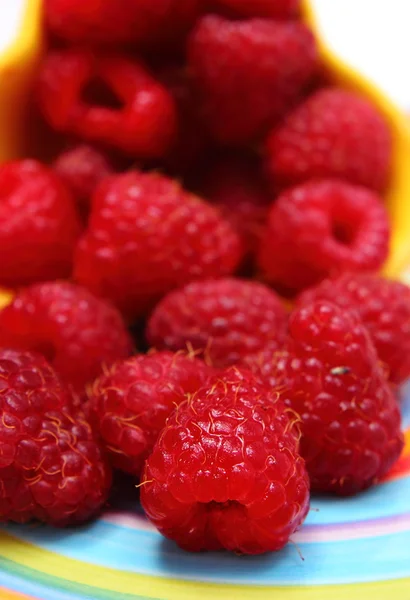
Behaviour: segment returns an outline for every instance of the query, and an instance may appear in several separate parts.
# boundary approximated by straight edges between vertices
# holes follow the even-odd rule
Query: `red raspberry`
[[[399,457],[403,446],[403,439],[400,429],[400,415],[396,399],[377,360],[377,354],[365,328],[357,316],[326,302],[317,302],[294,312],[290,320],[290,336],[284,350],[266,360],[256,369],[262,379],[281,392],[281,396],[285,403],[301,417],[302,423],[301,452],[305,459],[313,490],[349,495],[369,487],[378,481],[384,476]]]
[[[223,215],[231,224],[241,237],[244,248],[247,252],[246,263],[251,265],[259,247],[262,234],[266,225],[270,206],[272,199],[267,190],[259,169],[259,165],[251,159],[243,157],[233,157],[218,162],[212,166],[202,187],[203,195],[213,203],[218,205]]]
[[[377,270],[388,257],[390,230],[387,212],[380,198],[372,191],[335,180],[324,180],[319,182],[312,181],[290,189],[281,194],[271,209],[266,234],[261,246],[259,259],[260,265],[268,280],[291,292],[297,291],[318,282],[331,274],[343,271],[368,271]]]
[[[141,492],[141,500],[148,517],[163,535],[176,541],[182,548],[192,551],[226,549],[245,554],[258,554],[281,549],[304,520],[309,507],[309,486],[304,463],[298,453],[298,432],[287,417],[277,394],[260,385],[251,373],[230,369],[208,386],[200,389],[170,417],[146,464]]]
[[[204,384],[212,373],[212,369],[199,360],[189,356],[167,352],[159,352],[146,355],[139,355],[113,365],[104,376],[95,382],[90,395],[90,404],[96,427],[100,434],[105,445],[113,466],[126,472],[139,476],[145,460],[150,453],[168,417],[180,403]]]
[[[332,302],[343,309],[357,312],[369,332],[378,353],[379,358],[387,368],[390,380],[396,383],[403,383],[410,375],[410,288],[404,284],[396,281],[390,281],[373,274],[351,274],[347,273],[336,279],[330,279],[322,282],[318,287],[307,290],[298,298],[298,306],[306,305],[318,300]]]
[[[247,17],[263,17],[272,19],[291,18],[295,17],[299,13],[300,0],[214,0],[213,4],[220,7],[230,9],[235,13]]]
[[[77,392],[82,392],[86,384],[93,381],[102,371],[103,366],[130,355],[133,347],[132,341],[117,310],[105,301],[92,295],[88,290],[67,282],[55,282],[34,285],[19,292],[10,304],[0,311],[0,339],[3,346],[25,350],[35,350],[44,355],[51,363],[63,380],[74,387]]]
[[[392,142],[389,127],[383,117],[369,101],[351,92],[334,88],[319,90],[301,105],[288,115],[282,126],[272,132],[267,142],[267,166],[274,182],[289,185],[312,178],[337,177],[381,191],[385,190],[390,174],[392,154]]]
[[[0,520],[22,522],[38,519],[57,526],[72,525],[87,520],[95,515],[106,501],[111,483],[111,473],[93,436],[90,427],[80,416],[74,417],[70,406],[71,398],[51,368],[42,357],[29,353],[22,353],[9,350],[0,350]]]
[[[62,152],[54,162],[53,169],[71,192],[82,210],[88,210],[91,198],[97,186],[103,178],[113,173],[113,167],[106,154],[88,145],[83,144],[75,146]]]
[[[211,131],[218,141],[224,143],[238,143],[247,142],[264,133],[289,109],[289,104],[294,101],[312,76],[316,67],[317,54],[313,36],[306,26],[300,23],[285,23],[258,19],[232,22],[216,16],[207,16],[201,19],[191,35],[188,47],[189,63],[204,101],[204,114]]]
[[[79,50],[52,51],[47,55],[40,72],[37,88],[38,102],[45,118],[52,127],[61,132],[73,134],[86,141],[110,146],[127,154],[144,158],[158,158],[167,151],[174,138],[176,126],[175,106],[171,95],[148,72],[142,64],[123,55],[98,54]]]
[[[50,30],[59,37],[71,43],[119,44],[133,42],[143,44],[161,41],[163,38],[176,37],[186,31],[193,22],[198,11],[199,0],[132,0],[45,0],[45,13],[47,24]]]
[[[191,280],[229,274],[234,271],[239,261],[241,249],[239,239],[228,223],[223,220],[215,209],[198,198],[186,192],[174,181],[155,173],[133,172],[107,178],[98,189],[93,201],[93,207],[88,229],[78,245],[75,261],[75,276],[78,281],[99,295],[109,298],[126,314],[131,318],[144,314],[159,298],[170,290]]]
[[[218,280],[204,280],[191,283],[181,289],[169,293],[157,306],[148,322],[147,335],[150,344],[158,348],[167,348],[173,350],[186,349],[187,345],[192,349],[202,351],[215,367],[226,367],[232,365],[251,355],[259,354],[262,349],[267,346],[274,352],[286,338],[287,320],[287,313],[276,293],[258,282],[235,279],[220,279]]]
[[[67,277],[71,274],[73,249],[80,232],[80,225],[72,197],[51,170],[34,160],[22,160],[5,163],[0,166],[0,245],[1,251],[0,284],[11,287],[41,280]]]

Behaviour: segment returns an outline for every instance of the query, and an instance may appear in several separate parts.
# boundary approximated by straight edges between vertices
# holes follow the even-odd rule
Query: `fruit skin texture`
[[[35,519],[59,526],[75,525],[95,516],[106,501],[111,483],[111,473],[93,436],[90,427],[80,415],[74,417],[71,405],[71,397],[52,369],[42,357],[28,352],[18,352],[11,350],[0,350],[0,412],[1,416],[0,443],[0,520],[23,523]]]
[[[259,256],[259,265],[267,280],[278,286],[282,292],[291,294],[317,283],[326,277],[346,271],[364,272],[378,270],[388,256],[390,233],[389,219],[381,198],[373,191],[336,180],[321,180],[308,182],[285,191],[278,197],[271,209],[265,236],[262,241]]]
[[[37,84],[37,100],[44,117],[51,127],[60,132],[71,134],[86,142],[100,144],[120,151],[128,155],[147,159],[160,157],[167,152],[173,141],[176,131],[176,111],[174,102],[171,96],[163,86],[153,78],[142,63],[121,54],[106,54],[75,49],[53,51],[47,54],[39,73]],[[95,85],[96,81],[102,82],[114,97],[115,101]]]
[[[373,274],[360,274],[346,273],[337,278],[323,281],[319,286],[305,291],[297,300],[298,307],[317,301],[330,301],[344,310],[354,311],[358,314],[368,331],[377,351],[379,358],[385,366],[391,382],[399,384],[405,381],[410,375],[410,288],[401,282],[388,280]]]
[[[352,495],[377,483],[390,469],[399,457],[404,444],[400,428],[400,415],[397,401],[378,361],[376,352],[365,327],[354,313],[350,313],[330,303],[318,301],[295,311],[290,318],[288,342],[283,351],[264,360],[255,370],[263,381],[281,390],[281,397],[287,406],[300,415],[302,432],[300,451],[305,460],[311,483],[312,490],[343,495]]]
[[[241,237],[246,253],[244,264],[245,269],[253,266],[253,260],[257,252],[267,221],[270,205],[273,199],[268,190],[256,160],[248,157],[234,156],[221,161],[217,160],[206,175],[201,190],[205,198],[219,207],[223,215],[231,224]]]
[[[247,17],[261,17],[273,19],[283,19],[295,17],[298,13],[300,4],[300,0],[216,0],[213,4],[218,7],[230,9],[235,13]]]
[[[188,44],[188,62],[202,98],[204,116],[213,135],[217,141],[226,144],[246,143],[267,132],[289,108],[313,75],[316,68],[317,54],[313,36],[306,26],[300,23],[287,23],[256,19],[245,21],[229,21],[220,17],[211,15],[203,17],[197,24],[190,36]]]
[[[87,211],[93,193],[100,182],[107,176],[113,173],[114,169],[106,154],[91,146],[84,144],[80,144],[62,152],[56,159],[53,164],[53,168],[59,177],[70,191],[83,211]]]
[[[193,551],[226,549],[244,554],[257,554],[281,549],[304,520],[309,508],[309,484],[304,463],[298,453],[298,429],[289,419],[276,393],[259,384],[250,373],[232,368],[198,391],[171,416],[146,463],[141,492],[141,503],[148,517],[164,536],[176,541],[183,549]]]
[[[122,43],[147,44],[157,43],[171,37],[177,37],[185,32],[193,22],[199,7],[199,0],[156,0],[152,2],[148,0],[84,0],[46,0],[45,9],[46,22],[50,30],[60,38],[74,44],[78,43],[112,45],[117,45]]]
[[[90,393],[90,404],[93,422],[101,437],[106,450],[114,467],[137,476],[140,475],[145,460],[151,452],[156,441],[167,419],[177,406],[206,382],[213,370],[200,360],[182,353],[156,352],[145,355],[138,355],[113,365],[103,376],[96,381]]]
[[[132,353],[133,343],[119,312],[106,301],[95,296],[87,290],[69,282],[52,282],[30,286],[17,293],[10,304],[0,311],[0,342],[2,346],[24,350],[36,350],[47,358],[65,383],[70,385],[77,393],[83,392],[85,386],[101,374],[103,366],[127,357]]]
[[[266,145],[266,159],[267,169],[274,183],[286,186],[314,178],[336,177],[383,192],[388,182],[391,167],[392,153],[392,141],[389,127],[382,116],[368,100],[348,91],[335,88],[326,88],[315,93],[286,117],[284,123],[269,136]]]
[[[286,336],[288,314],[276,293],[261,283],[230,278],[224,278],[215,280],[203,280],[191,283],[183,288],[171,292],[161,300],[152,313],[147,326],[147,338],[151,345],[161,349],[165,348],[175,350],[186,349],[187,345],[196,351],[202,351],[209,362],[216,367],[221,368],[235,364],[249,356],[257,355],[267,346],[273,352],[279,348]]]
[[[75,279],[98,295],[109,298],[130,319],[141,316],[155,304],[158,299],[172,289],[195,279],[226,275],[233,272],[240,260],[242,251],[238,237],[229,224],[225,222],[214,208],[184,190],[174,181],[158,174],[133,171],[106,179],[99,187],[93,199],[93,206],[88,228],[78,245],[75,260]]]
[[[70,276],[74,246],[80,233],[80,222],[74,206],[73,198],[51,170],[34,160],[15,160],[0,165],[0,245],[1,251],[0,284],[12,287],[38,281]]]

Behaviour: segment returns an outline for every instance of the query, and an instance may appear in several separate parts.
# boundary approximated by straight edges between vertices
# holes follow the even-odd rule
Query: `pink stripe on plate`
[[[410,513],[381,519],[331,525],[308,525],[304,527],[292,537],[293,541],[297,543],[319,543],[334,542],[348,540],[370,538],[380,536],[384,536],[410,530]],[[137,515],[131,512],[106,512],[103,517],[103,521],[130,529],[146,531],[155,531],[155,527],[146,519],[142,516]]]
[[[334,542],[348,540],[369,538],[388,535],[410,530],[410,513],[391,517],[387,517],[382,519],[330,525],[306,526],[299,531],[292,538],[295,542],[302,543]]]

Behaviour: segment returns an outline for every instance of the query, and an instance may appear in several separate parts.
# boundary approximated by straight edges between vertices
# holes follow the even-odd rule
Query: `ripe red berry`
[[[234,14],[238,14],[247,17],[263,17],[273,19],[285,19],[295,17],[298,13],[300,4],[300,0],[214,0],[213,4],[217,7],[226,8],[232,10]]]
[[[89,207],[91,198],[98,184],[107,176],[113,172],[113,167],[107,155],[101,151],[89,145],[80,144],[62,152],[56,159],[53,164],[53,168],[56,173],[73,195],[82,211],[87,211]]]
[[[166,153],[173,141],[176,130],[176,118],[174,101],[165,88],[156,81],[140,62],[119,54],[105,54],[72,49],[50,52],[46,57],[40,71],[37,87],[38,103],[45,118],[53,128],[64,133],[72,134],[84,141],[109,146],[132,156],[147,158],[156,158]]]
[[[118,44],[130,42],[134,39],[134,24],[129,12],[130,0],[80,0],[44,0],[44,10],[46,23],[50,31],[62,39],[71,43],[77,43]]]
[[[215,367],[227,367],[258,353],[267,346],[273,351],[279,348],[286,336],[287,322],[287,313],[276,293],[259,282],[223,278],[215,280],[203,280],[191,283],[181,289],[169,293],[156,307],[148,322],[147,335],[150,344],[158,348],[167,348],[175,351],[189,347],[202,352]]]
[[[282,193],[272,207],[269,217],[267,230],[260,249],[259,263],[267,279],[278,286],[284,291],[292,293],[314,284],[332,274],[347,271],[374,271],[381,267],[388,255],[390,230],[387,212],[380,197],[370,190],[335,180],[310,181]]]
[[[119,312],[104,300],[96,297],[87,290],[68,282],[54,282],[34,285],[20,291],[8,305],[0,311],[0,338],[2,346],[24,350],[33,350],[41,353],[48,359],[64,382],[71,385],[80,394],[87,383],[91,383],[102,371],[103,365],[110,365],[113,361],[125,358],[131,354],[133,345]]]
[[[180,353],[159,352],[146,355],[139,355],[113,365],[101,378],[96,381],[90,393],[90,406],[93,421],[114,467],[139,477],[145,460],[150,453],[167,419],[177,406],[206,382],[212,372],[211,368],[198,359]]]
[[[384,191],[389,178],[392,156],[392,142],[389,127],[381,114],[368,100],[348,91],[337,88],[321,89],[289,114],[279,129],[274,130],[268,139],[266,149],[268,170],[275,184],[291,185],[311,178],[336,177],[380,191]]]
[[[88,229],[79,244],[75,259],[75,276],[77,280],[98,295],[109,298],[130,318],[144,314],[162,296],[170,290],[195,279],[229,274],[234,271],[240,259],[241,249],[239,239],[228,223],[224,221],[214,208],[184,190],[174,181],[155,173],[142,173],[135,171],[106,179],[98,189],[93,200],[93,206]]]
[[[267,189],[258,164],[249,157],[233,157],[218,162],[212,166],[206,176],[201,188],[204,197],[220,208],[222,214],[239,234],[246,252],[245,266],[252,266],[253,260],[258,250],[261,238],[267,223],[268,214],[272,198]]]
[[[199,91],[203,98],[203,109],[205,118],[213,135],[219,142],[232,144],[246,142],[265,133],[286,111],[310,79],[315,71],[317,55],[313,36],[306,26],[300,23],[288,23],[257,19],[245,21],[229,21],[217,16],[206,16],[201,19],[192,33],[188,45],[188,60]]]
[[[66,388],[62,385],[53,370],[42,357],[29,353],[0,350],[0,380],[1,384],[0,411],[0,521],[26,522],[36,519],[59,526],[78,524],[96,515],[107,499],[111,481],[111,473],[93,436],[90,427],[80,415],[74,416],[70,406],[71,399]]]
[[[184,549],[192,551],[225,549],[246,554],[258,554],[281,549],[304,520],[309,506],[309,485],[304,463],[298,453],[298,432],[289,420],[276,393],[266,389],[249,373],[230,368],[210,385],[202,387],[170,417],[146,464],[141,492],[142,505],[148,517],[164,536],[174,540]]]
[[[73,43],[116,45],[127,43],[144,44],[152,44],[180,36],[191,26],[197,14],[199,7],[199,0],[131,0],[45,0],[45,14],[47,25],[52,32],[63,40]]]
[[[392,382],[403,383],[410,375],[410,288],[402,283],[385,279],[373,274],[352,274],[348,273],[336,278],[323,281],[319,286],[305,291],[298,299],[298,305],[302,306],[318,300],[331,301],[344,310],[354,311],[358,314],[366,327],[376,348],[379,358],[386,367],[387,374]]]
[[[317,301],[294,312],[290,319],[290,335],[284,350],[272,356],[255,368],[263,381],[280,390],[283,401],[300,416],[302,425],[301,452],[305,459],[311,482],[312,490],[348,495],[356,493],[376,483],[386,474],[398,458],[403,447],[403,439],[400,429],[400,415],[397,402],[377,358],[377,354],[365,327],[356,315],[329,303]]]
[[[1,250],[0,285],[13,287],[43,280],[68,277],[71,273],[73,249],[80,232],[79,218],[75,210],[73,198],[51,170],[34,160],[22,160],[5,163],[0,166],[0,245]]]

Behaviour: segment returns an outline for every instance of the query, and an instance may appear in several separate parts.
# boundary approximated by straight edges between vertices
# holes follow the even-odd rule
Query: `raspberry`
[[[261,246],[259,261],[267,279],[288,291],[293,292],[314,284],[331,274],[346,271],[368,271],[377,270],[388,256],[390,230],[388,216],[381,199],[372,191],[335,180],[324,180],[308,182],[283,192],[272,207],[269,218],[267,231]]]
[[[390,129],[383,117],[369,101],[351,92],[334,88],[328,88],[317,92],[287,116],[284,123],[269,136],[266,147],[267,159],[267,168],[275,183],[279,182],[284,185],[294,184],[312,178],[337,177],[380,191],[384,190],[389,179],[392,156],[392,143]]]
[[[287,314],[277,294],[265,286],[257,282],[226,278],[217,280],[204,280],[191,283],[181,289],[169,293],[157,306],[148,322],[147,337],[150,343],[158,348],[168,348],[174,350],[186,349],[187,345],[195,350],[201,350],[215,367],[227,367],[258,353],[267,346],[273,350],[277,349],[286,337],[287,321]]]
[[[73,249],[80,232],[80,225],[71,196],[51,170],[34,160],[22,160],[5,163],[0,166],[0,242],[1,252],[0,285],[14,287],[32,282],[69,276],[71,272]]]
[[[353,274],[347,273],[336,279],[331,279],[324,281],[317,287],[305,291],[298,300],[298,305],[302,306],[318,300],[332,302],[343,309],[357,312],[367,329],[378,353],[379,358],[386,367],[391,381],[395,383],[403,383],[410,375],[410,288],[402,283],[395,281],[390,281],[373,274]]]
[[[192,551],[226,549],[245,554],[258,554],[281,549],[304,520],[309,507],[309,486],[304,463],[298,453],[298,434],[286,415],[277,394],[260,385],[251,373],[230,369],[212,384],[199,390],[170,417],[146,464],[141,491],[141,501],[147,515],[163,535],[176,541],[182,548]]]
[[[77,43],[118,44],[130,42],[134,39],[134,23],[129,13],[129,0],[79,0],[45,0],[44,8],[46,23],[50,31],[62,39],[71,43]]]
[[[46,57],[39,75],[37,87],[37,95],[40,108],[47,122],[55,129],[64,133],[73,134],[83,140],[112,147],[127,154],[144,158],[154,158],[162,156],[169,148],[174,138],[176,127],[175,105],[171,96],[148,72],[142,64],[121,54],[101,54],[78,50],[64,50],[50,52]]]
[[[182,354],[173,354],[169,352],[160,352],[147,355],[139,355],[113,365],[106,374],[96,381],[90,394],[90,403],[94,421],[114,467],[135,475],[139,476],[145,460],[150,453],[168,417],[180,403],[204,384],[212,373],[212,369],[199,360]]]
[[[66,186],[72,193],[78,204],[81,209],[86,210],[89,208],[90,200],[97,186],[102,180],[105,177],[113,172],[113,167],[106,154],[90,146],[84,144],[75,146],[61,153],[54,162],[53,169]]]
[[[111,483],[111,473],[92,434],[90,427],[80,415],[74,418],[70,405],[70,396],[52,369],[43,358],[34,354],[1,349],[0,356],[0,520],[5,521],[25,522],[36,519],[59,526],[70,525],[85,521],[94,516],[106,501]]]
[[[111,299],[130,319],[142,315],[155,304],[158,299],[172,289],[194,279],[226,275],[234,271],[240,259],[240,243],[236,234],[213,207],[186,192],[174,181],[154,173],[132,172],[107,178],[98,189],[93,200],[93,207],[88,229],[79,244],[75,259],[75,276],[77,280],[97,294]]]
[[[258,19],[232,22],[217,16],[207,16],[201,19],[191,35],[188,45],[188,60],[199,90],[204,100],[203,111],[211,132],[219,142],[232,144],[247,142],[264,133],[286,112],[313,75],[316,68],[317,54],[313,36],[306,26],[300,23],[286,23]]]
[[[259,169],[259,165],[247,157],[231,157],[213,165],[204,182],[202,191],[205,197],[220,208],[221,212],[240,236],[246,252],[245,266],[251,266],[260,244],[261,237],[267,222],[269,207],[272,200],[267,190]]]
[[[300,0],[215,0],[214,5],[232,10],[233,12],[246,17],[263,17],[272,19],[291,18],[295,17],[299,13]]]
[[[403,439],[400,429],[400,415],[396,399],[377,360],[377,354],[365,328],[357,316],[327,302],[316,302],[293,312],[290,321],[290,336],[284,350],[261,363],[256,370],[264,381],[281,391],[281,396],[285,403],[301,417],[302,425],[301,452],[305,459],[310,478],[312,490],[335,493],[341,495],[350,495],[372,486],[384,476],[399,457],[403,446]]]
[[[33,350],[41,353],[49,360],[64,382],[71,385],[78,392],[82,392],[86,384],[93,381],[102,371],[103,366],[131,355],[133,344],[119,313],[105,301],[92,295],[88,290],[67,282],[53,282],[34,285],[19,292],[10,304],[0,311],[0,339],[3,346],[25,350]]]
[[[62,39],[72,43],[89,43],[111,45],[134,42],[140,44],[144,44],[161,41],[165,38],[176,37],[186,31],[193,22],[198,11],[199,0],[127,0],[46,0],[45,9],[45,15],[48,27],[55,34]]]

